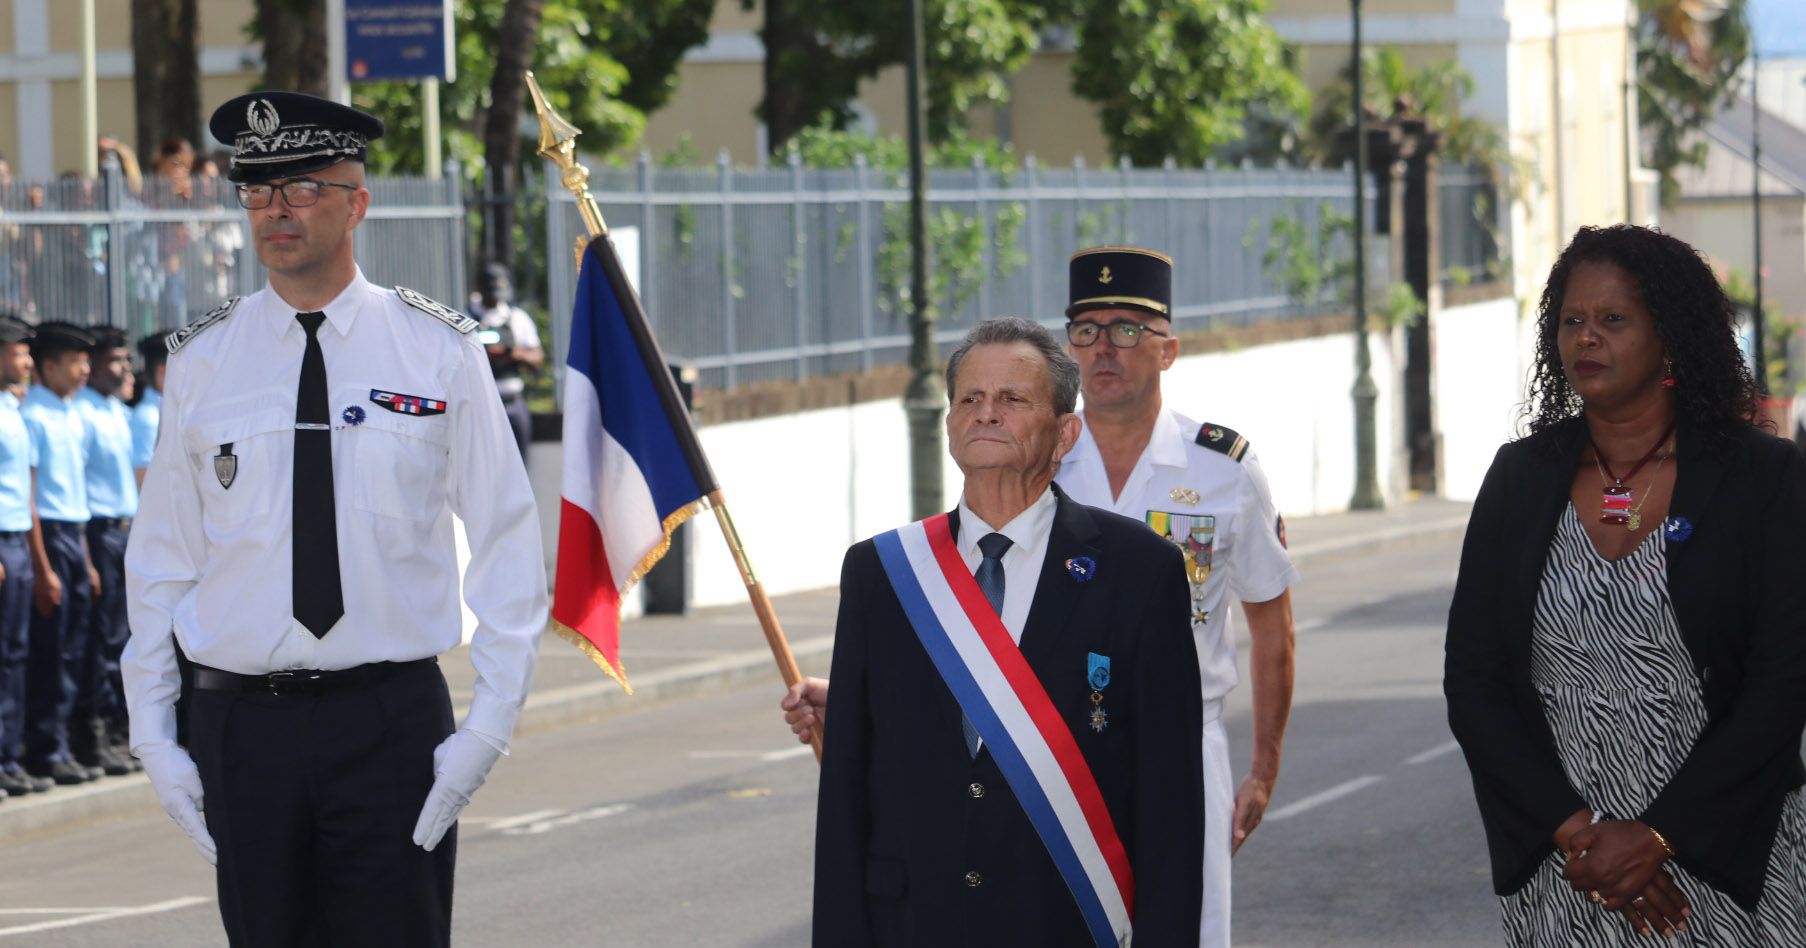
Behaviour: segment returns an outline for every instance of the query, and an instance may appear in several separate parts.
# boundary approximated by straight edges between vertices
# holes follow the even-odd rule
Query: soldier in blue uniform
[[[140,487],[154,449],[160,420],[162,393],[167,365],[167,334],[159,332],[145,337],[137,344],[142,361],[142,369],[136,381],[137,400],[133,406],[130,418],[132,441],[132,467]]]
[[[130,525],[138,504],[137,481],[133,471],[130,411],[122,399],[129,396],[134,381],[124,332],[111,326],[91,329],[95,341],[89,352],[91,370],[88,383],[74,399],[85,424],[84,456],[90,515],[85,532],[91,559],[99,577],[88,622],[88,654],[70,727],[71,748],[78,764],[101,768],[109,775],[123,775],[137,768],[126,749],[125,709],[118,662],[129,635],[122,563]]]
[[[16,379],[29,380],[32,366],[28,343],[34,333],[31,327],[9,316],[0,316],[0,452],[0,795],[21,795],[50,788],[51,781],[25,774],[19,756],[23,732],[33,575],[28,541],[33,519],[32,486],[33,453],[19,401],[9,388]]]
[[[31,539],[34,580],[34,612],[31,618],[24,761],[28,772],[67,785],[97,779],[104,772],[75,763],[70,749],[68,729],[87,663],[88,615],[96,579],[84,532],[89,517],[84,456],[85,426],[74,399],[91,374],[88,351],[94,340],[83,328],[61,323],[40,324],[31,346],[37,380],[24,399],[23,414],[36,456],[34,486],[37,520]]]

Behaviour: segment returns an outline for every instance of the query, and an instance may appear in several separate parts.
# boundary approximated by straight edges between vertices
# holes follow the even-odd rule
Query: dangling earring
[[[1676,380],[1673,374],[1672,360],[1664,358],[1664,375],[1661,380],[1661,386],[1666,389],[1672,389],[1676,387]]]

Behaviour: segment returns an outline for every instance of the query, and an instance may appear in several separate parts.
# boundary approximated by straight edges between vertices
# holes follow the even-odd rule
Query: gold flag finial
[[[581,131],[553,111],[531,71],[527,71],[524,76],[538,116],[541,130],[539,154],[557,165],[561,170],[560,180],[564,187],[575,195],[580,213],[591,238],[607,233],[607,228],[599,209],[588,189],[589,170],[577,161],[575,142]]]

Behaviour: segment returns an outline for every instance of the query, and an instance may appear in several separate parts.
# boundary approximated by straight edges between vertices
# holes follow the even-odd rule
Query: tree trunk
[[[258,20],[264,48],[264,88],[305,92],[324,98],[328,93],[328,54],[326,32],[326,3],[322,0],[255,0]]]
[[[799,16],[798,0],[764,0],[764,20],[761,36],[765,51],[763,66],[764,96],[757,112],[767,128],[770,154],[782,154],[791,138],[814,121],[815,116],[804,114],[808,94],[784,74],[784,64],[791,59],[810,55],[812,36],[808,24]]]
[[[200,150],[202,125],[201,116],[197,0],[132,0],[130,9],[134,67],[135,132],[137,152],[149,162],[166,139],[179,136]]]
[[[520,123],[526,90],[524,72],[530,66],[545,0],[508,0],[498,28],[495,67],[491,84],[490,107],[485,118],[483,131],[486,167],[482,246],[488,258],[512,265],[514,211],[520,161]]]

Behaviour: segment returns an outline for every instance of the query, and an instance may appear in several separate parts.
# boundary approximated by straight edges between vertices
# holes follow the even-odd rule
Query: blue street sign
[[[455,80],[452,10],[449,0],[344,0],[347,79],[356,81],[439,78],[448,81]]]

